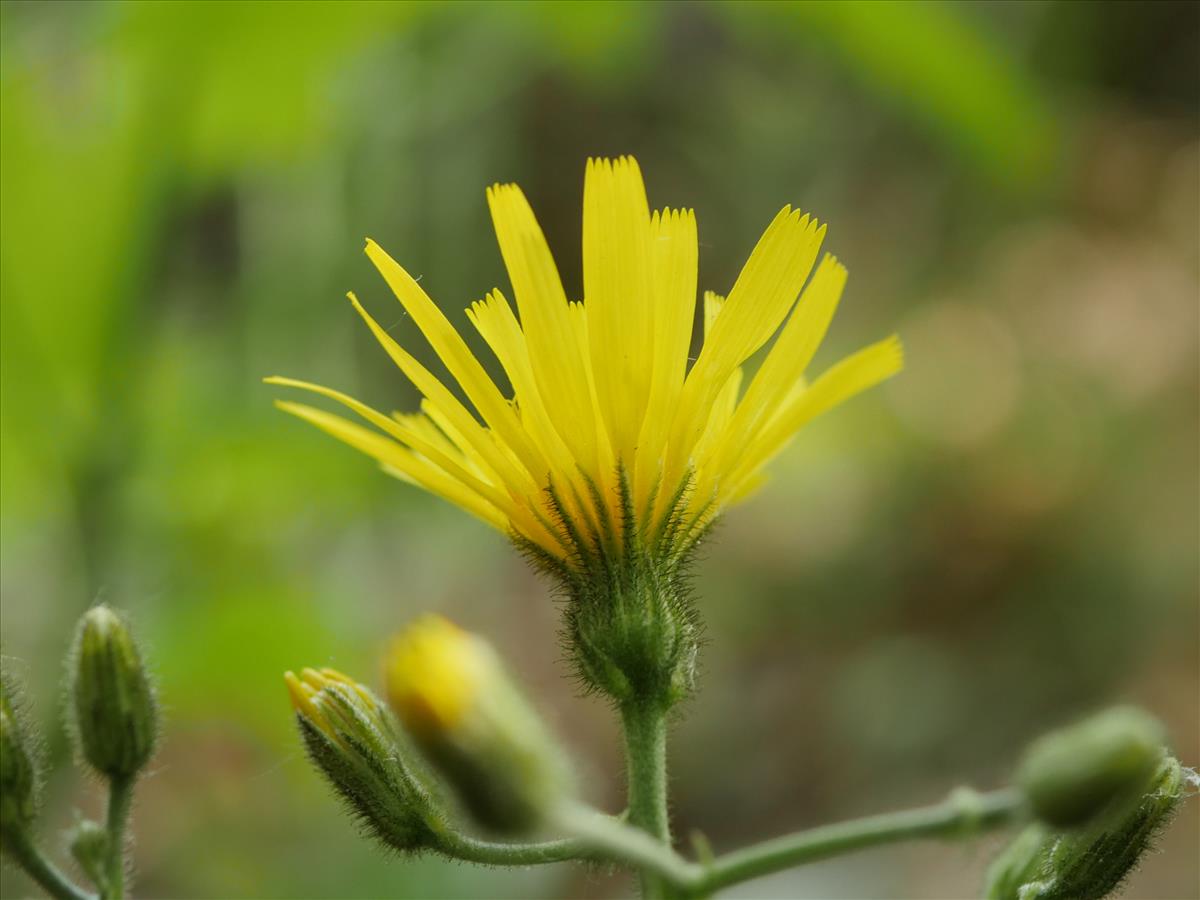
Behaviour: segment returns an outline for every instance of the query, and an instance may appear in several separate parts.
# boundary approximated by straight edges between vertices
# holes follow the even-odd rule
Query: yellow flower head
[[[386,662],[385,677],[389,700],[407,727],[416,734],[452,731],[470,710],[485,682],[495,675],[496,663],[492,650],[482,641],[441,616],[425,615],[395,638]]]
[[[385,662],[385,680],[390,703],[408,732],[456,790],[461,800],[481,825],[501,831],[519,831],[533,827],[553,804],[570,792],[570,768],[557,743],[489,643],[438,615],[427,615],[414,622],[394,639]]]
[[[688,365],[697,297],[697,228],[692,210],[650,211],[639,166],[627,157],[588,161],[583,200],[583,301],[570,302],[530,204],[516,185],[494,185],[486,194],[515,297],[516,311],[498,288],[466,310],[469,319],[493,351],[514,389],[506,397],[445,316],[413,278],[372,240],[365,247],[369,256],[474,407],[473,411],[393,339],[350,294],[351,301],[391,358],[423,395],[420,412],[385,415],[339,392],[293,379],[272,378],[267,381],[315,392],[347,406],[372,428],[309,406],[281,401],[279,406],[377,459],[388,472],[444,497],[504,532],[569,584],[600,564],[637,554],[668,568],[686,555],[724,508],[745,498],[762,480],[762,469],[810,419],[900,370],[903,352],[894,336],[849,356],[810,383],[803,377],[841,298],[847,270],[830,255],[816,263],[826,226],[786,206],[766,229],[726,299],[710,293],[704,296],[703,338],[693,364]],[[776,341],[748,385],[743,386],[742,365],[775,335]]]

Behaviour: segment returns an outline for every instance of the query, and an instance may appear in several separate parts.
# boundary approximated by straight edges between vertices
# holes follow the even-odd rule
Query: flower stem
[[[124,900],[125,853],[126,829],[132,800],[134,777],[113,777],[110,782],[107,815],[107,827],[109,838],[109,857],[107,871],[108,878],[103,895],[104,900]]]
[[[22,869],[55,900],[94,900],[94,898],[71,882],[54,864],[47,859],[23,831],[4,835],[5,852],[10,854],[14,862]]]
[[[666,750],[666,712],[657,703],[632,701],[621,707],[625,736],[628,786],[628,822],[646,832],[668,848],[671,844],[667,799]],[[643,870],[641,881],[643,896],[647,898],[661,897],[665,893],[658,877]]]
[[[940,837],[966,837],[991,828],[1007,825],[1016,820],[1023,810],[1024,802],[1019,792],[1009,789],[983,794],[959,788],[943,803],[927,807],[884,814],[817,828],[784,836],[719,857],[709,867],[704,877],[686,886],[688,894],[703,896],[725,887],[783,870],[867,847],[917,838]]]
[[[590,853],[581,841],[570,839],[556,840],[537,843],[509,843],[485,841],[455,832],[451,832],[441,836],[437,849],[448,856],[465,861],[497,866],[528,866],[589,858]]]
[[[581,857],[617,863],[660,876],[667,883],[674,885],[686,885],[703,877],[705,873],[701,867],[684,859],[671,848],[644,831],[585,806],[569,804],[559,809],[553,817],[557,825],[576,837],[584,851]]]

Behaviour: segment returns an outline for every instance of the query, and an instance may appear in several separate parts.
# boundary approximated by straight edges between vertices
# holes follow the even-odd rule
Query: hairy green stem
[[[498,866],[527,866],[590,858],[591,854],[585,843],[575,838],[534,843],[510,843],[485,841],[455,832],[441,836],[437,850],[447,855],[466,861]]]
[[[109,837],[109,856],[107,870],[107,881],[103,894],[104,900],[124,900],[125,855],[126,829],[133,795],[134,777],[113,777],[110,782],[106,824]]]
[[[492,865],[533,865],[570,860],[595,860],[621,864],[642,872],[644,888],[655,897],[703,897],[729,886],[823,859],[879,845],[921,838],[964,838],[1018,821],[1027,812],[1020,792],[1009,789],[982,794],[961,787],[941,804],[864,818],[794,833],[735,851],[703,864],[686,860],[655,834],[584,806],[570,805],[557,810],[551,818],[554,824],[573,836],[569,839],[529,844],[512,844],[488,842],[457,834],[446,835],[439,850],[460,859]]]
[[[817,828],[784,836],[719,857],[708,867],[703,877],[682,887],[691,895],[705,895],[725,887],[822,859],[864,848],[911,839],[937,837],[946,838],[967,837],[988,829],[1010,824],[1023,813],[1024,803],[1019,792],[1009,789],[983,794],[959,788],[943,803],[918,809],[894,812]]]
[[[586,851],[589,858],[628,865],[643,872],[651,872],[671,884],[686,885],[704,876],[705,872],[701,867],[684,859],[668,846],[644,831],[626,824],[620,820],[584,806],[571,805],[563,807],[552,817],[557,825],[575,836]]]
[[[22,869],[55,900],[95,900],[92,896],[74,884],[51,862],[42,853],[32,842],[26,833],[6,833],[3,837],[5,852],[10,855],[13,861]]]
[[[667,731],[666,712],[660,705],[650,702],[631,702],[622,706],[621,711],[625,735],[628,788],[628,822],[648,833],[660,843],[669,849],[671,841],[667,801],[666,736]],[[641,880],[643,896],[647,898],[661,897],[664,893],[659,879],[643,869]]]

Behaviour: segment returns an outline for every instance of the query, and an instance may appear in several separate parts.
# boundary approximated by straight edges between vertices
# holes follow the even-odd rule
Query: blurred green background
[[[75,617],[98,597],[133,612],[158,675],[168,718],[164,745],[136,806],[138,895],[159,897],[618,896],[631,888],[621,877],[567,867],[512,872],[386,858],[360,839],[299,752],[280,672],[325,663],[374,682],[382,638],[421,610],[437,609],[494,638],[578,756],[593,801],[621,806],[619,737],[605,705],[573,696],[555,640],[556,606],[502,538],[459,511],[383,475],[365,458],[275,411],[261,375],[293,374],[344,389],[384,409],[413,407],[417,398],[341,298],[350,288],[427,363],[433,356],[359,250],[369,234],[401,261],[474,340],[461,309],[506,280],[482,193],[492,181],[519,181],[541,218],[571,294],[579,295],[580,189],[587,155],[636,154],[654,205],[695,206],[701,227],[701,286],[724,292],[772,214],[789,201],[831,223],[825,247],[847,262],[852,279],[818,367],[896,328],[908,344],[904,376],[813,425],[775,467],[771,486],[725,518],[696,572],[707,630],[700,694],[675,726],[672,786],[679,835],[700,829],[721,850],[786,829],[938,798],[959,782],[998,786],[1029,737],[1072,716],[1118,699],[1143,704],[1168,722],[1184,763],[1200,763],[1197,372],[1200,5],[1193,3],[727,4],[3,3],[0,68],[3,643],[7,665],[27,680],[53,763],[41,829],[53,845],[79,799],[95,815],[98,791],[75,771],[57,717],[63,652]],[[730,892],[739,897],[963,897],[975,892],[995,841],[967,846],[907,845],[808,868]],[[1192,802],[1128,888],[1132,898],[1197,897],[1198,803]],[[30,884],[6,870],[4,895],[28,895]]]

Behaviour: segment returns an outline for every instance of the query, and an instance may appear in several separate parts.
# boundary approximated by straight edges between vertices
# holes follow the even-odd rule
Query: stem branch
[[[527,866],[590,858],[590,854],[582,841],[570,839],[556,840],[537,843],[510,843],[485,841],[455,832],[441,836],[438,849],[449,856],[466,861],[498,866]]]
[[[686,886],[689,893],[703,895],[731,885],[790,868],[863,848],[918,838],[940,837],[944,838],[965,837],[1013,822],[1021,812],[1024,802],[1017,791],[1009,789],[983,794],[960,788],[941,804],[910,810],[888,813],[786,835],[721,856],[712,863],[703,877]]]
[[[5,851],[11,855],[14,862],[22,869],[55,900],[95,900],[92,896],[81,889],[72,882],[51,862],[46,858],[25,833],[18,832],[4,835]]]
[[[617,819],[584,806],[570,805],[558,810],[554,818],[557,824],[576,837],[589,858],[621,864],[659,876],[674,885],[687,885],[703,877],[706,873],[701,867],[684,859],[667,845],[640,829],[626,824]]]

